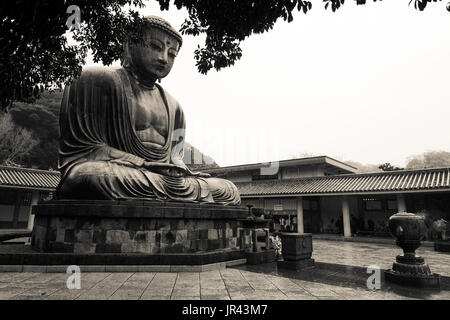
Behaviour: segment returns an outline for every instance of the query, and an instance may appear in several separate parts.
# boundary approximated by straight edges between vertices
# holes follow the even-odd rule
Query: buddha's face
[[[137,73],[145,78],[151,76],[160,79],[166,77],[170,72],[179,49],[179,43],[174,37],[156,28],[146,29],[144,35],[144,39],[143,43],[135,44],[130,45],[130,49],[131,57]]]

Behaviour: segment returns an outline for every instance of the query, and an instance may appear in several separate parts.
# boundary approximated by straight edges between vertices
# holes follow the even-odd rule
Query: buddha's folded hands
[[[158,162],[144,161],[143,165],[142,166],[150,171],[159,173],[170,176],[176,177],[180,177],[189,175],[187,170],[188,170],[186,166],[179,165],[175,164],[163,163]]]
[[[186,176],[205,177],[210,177],[210,174],[206,173],[198,172],[191,171],[184,163],[176,164],[161,163],[157,162],[144,161],[143,167],[149,170],[171,176],[178,177]]]

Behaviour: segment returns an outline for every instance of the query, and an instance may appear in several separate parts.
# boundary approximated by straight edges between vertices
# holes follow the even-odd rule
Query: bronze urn
[[[403,249],[403,254],[397,256],[392,269],[385,272],[385,280],[403,285],[420,287],[425,288],[440,288],[440,275],[432,273],[429,267],[420,256],[416,255],[415,250],[420,247],[421,243],[425,236],[427,229],[424,217],[411,213],[401,212],[390,216],[388,223],[391,234],[396,238],[396,244]]]
[[[415,256],[415,250],[420,246],[421,242],[424,238],[427,230],[425,223],[424,217],[412,213],[402,212],[392,215],[389,219],[389,228],[392,235],[396,237],[397,241],[396,240],[397,245],[403,249],[405,256]]]

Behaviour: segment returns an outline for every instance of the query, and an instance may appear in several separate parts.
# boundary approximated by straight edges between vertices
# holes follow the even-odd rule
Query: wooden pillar
[[[40,195],[40,191],[34,190],[32,193],[32,195],[29,212],[29,216],[28,220],[27,229],[31,231],[33,230],[35,216],[32,213],[32,207],[38,203]]]
[[[406,212],[406,204],[404,194],[397,194],[397,206],[398,212]]]
[[[303,208],[303,197],[298,197],[296,203],[297,201],[297,232],[300,233],[304,234],[304,227]]]
[[[258,206],[259,204],[259,208],[265,208],[264,205],[264,198],[259,198],[258,204],[259,202]]]
[[[342,200],[342,211],[343,221],[344,237],[351,237],[351,233],[350,214],[348,198],[347,197],[343,197]]]
[[[13,215],[12,225],[12,229],[14,229],[18,228],[19,217],[20,213],[20,209],[24,195],[23,191],[17,191],[16,195],[15,204]]]

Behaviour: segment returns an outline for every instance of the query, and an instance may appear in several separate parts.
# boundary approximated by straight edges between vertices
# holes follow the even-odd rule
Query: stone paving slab
[[[441,253],[426,249],[420,249],[417,253],[423,256],[433,271],[441,274],[442,284],[441,291],[411,289],[388,283],[381,277],[381,290],[368,290],[366,285],[367,277],[367,266],[376,265],[383,269],[389,269],[397,254],[401,253],[400,249],[392,245],[315,240],[313,257],[316,261],[316,268],[301,271],[279,270],[276,263],[261,265],[243,265],[209,271],[193,272],[81,272],[81,289],[68,289],[66,283],[69,274],[59,273],[23,272],[0,272],[0,300],[123,300],[330,300],[369,300],[450,299],[450,254]]]

